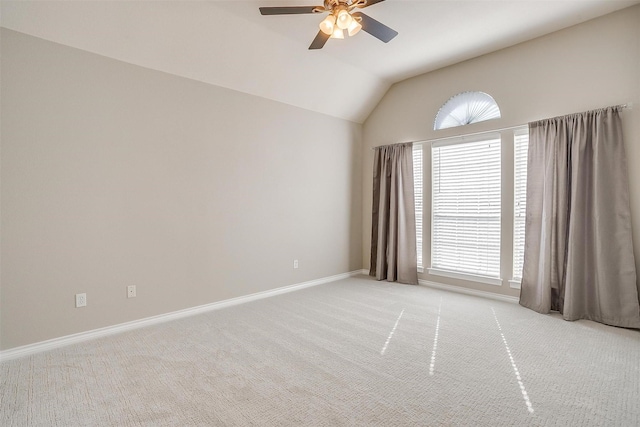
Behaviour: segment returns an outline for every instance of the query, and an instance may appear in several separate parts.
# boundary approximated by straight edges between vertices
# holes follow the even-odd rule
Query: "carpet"
[[[567,322],[554,315],[541,315],[514,304],[416,286],[376,281],[367,277],[355,277],[50,351],[1,363],[0,424],[6,426],[635,426],[640,425],[640,332],[616,328],[588,321]]]

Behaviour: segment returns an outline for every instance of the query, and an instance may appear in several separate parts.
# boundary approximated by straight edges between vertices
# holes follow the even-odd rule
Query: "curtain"
[[[638,328],[640,324],[640,308],[632,241],[627,167],[618,106],[604,109],[529,123],[529,142],[524,263],[521,289],[520,304],[541,313],[558,310],[566,320],[588,319],[615,326]]]
[[[418,284],[414,192],[412,143],[406,143],[379,147],[375,149],[373,188],[372,227],[370,275],[380,280],[396,281],[408,284]]]

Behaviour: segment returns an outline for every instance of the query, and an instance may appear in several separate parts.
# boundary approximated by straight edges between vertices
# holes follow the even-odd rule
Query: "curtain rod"
[[[433,139],[421,140],[409,141],[398,143],[376,146],[371,148],[371,150],[375,150],[377,148],[387,147],[399,144],[405,144],[409,143],[413,144],[422,143],[430,143],[450,139],[480,135],[488,133],[492,133],[515,129],[520,128],[527,126],[526,124],[519,125],[484,131],[461,135],[457,135],[446,137],[442,137]]]
[[[431,143],[440,141],[445,140],[458,138],[463,137],[475,136],[490,133],[498,132],[520,128],[527,126],[529,124],[522,124],[514,126],[477,132],[469,134],[451,136],[431,139],[410,141],[403,142],[383,145],[372,147],[371,146],[370,150],[374,150],[377,148],[387,147],[399,144],[406,144]],[[615,109],[615,107],[623,109],[633,109],[633,101],[625,104],[621,104],[613,106]]]

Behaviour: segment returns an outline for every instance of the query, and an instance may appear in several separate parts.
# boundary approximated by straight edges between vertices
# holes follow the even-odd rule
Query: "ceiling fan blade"
[[[372,5],[376,4],[380,2],[384,1],[386,0],[367,0],[367,2],[365,6],[363,7],[368,7]]]
[[[321,6],[295,6],[293,7],[260,7],[259,10],[262,15],[278,15],[299,14],[303,14],[318,13],[319,8],[325,9]]]
[[[362,22],[361,20],[362,29],[380,40],[386,43],[393,39],[394,37],[398,35],[398,32],[390,28],[376,20],[363,13],[359,12],[352,13],[352,16],[357,17],[362,17]]]
[[[320,30],[311,44],[308,49],[310,50],[317,49],[322,49],[325,44],[330,37],[330,35],[328,35],[321,31]]]

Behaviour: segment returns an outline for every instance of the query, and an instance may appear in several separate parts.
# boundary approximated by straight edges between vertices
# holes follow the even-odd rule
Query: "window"
[[[417,265],[419,269],[423,268],[422,250],[423,238],[423,169],[422,146],[417,144],[413,146],[413,163],[414,185],[415,211],[416,231],[417,253]]]
[[[528,129],[517,130],[514,136],[514,228],[513,233],[514,237],[513,244],[513,268],[512,277],[514,282],[520,281],[522,277],[524,250],[526,202],[527,166],[528,144]]]
[[[471,275],[476,280],[500,286],[501,190],[501,139],[499,134],[483,135],[479,141],[434,144],[432,150],[432,267],[428,272],[460,278]]]
[[[463,92],[452,97],[441,107],[436,116],[434,124],[434,130],[449,128],[480,122],[501,117],[501,112],[496,102],[493,97],[483,92]]]

